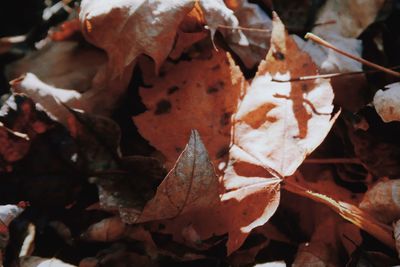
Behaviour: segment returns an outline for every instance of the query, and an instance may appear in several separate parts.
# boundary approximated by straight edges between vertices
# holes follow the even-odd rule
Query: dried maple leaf
[[[161,79],[155,78],[152,88],[142,89],[141,93],[149,110],[134,119],[141,133],[166,156],[167,162],[171,162],[182,146],[181,136],[196,127],[204,138],[205,147],[210,151],[211,158],[220,171],[224,189],[220,204],[208,209],[180,215],[167,225],[167,231],[174,232],[176,240],[185,241],[180,230],[190,225],[203,240],[215,234],[229,233],[228,245],[228,253],[234,252],[240,246],[253,228],[263,224],[272,216],[279,203],[279,184],[282,178],[293,173],[307,155],[320,144],[330,129],[335,119],[331,119],[333,92],[327,80],[317,80],[310,82],[274,82],[274,78],[317,74],[316,66],[307,54],[299,50],[295,43],[287,34],[279,18],[274,16],[271,49],[249,87],[236,66],[218,63],[226,61],[224,54],[220,53],[205,61],[197,61],[196,68],[191,69],[187,63],[178,64],[167,71],[161,85]],[[229,152],[229,162],[226,156],[221,159],[222,151]],[[230,137],[230,149],[226,148]]]
[[[239,107],[234,117],[234,131],[233,142],[240,150],[244,150],[250,156],[261,163],[261,165],[276,172],[281,176],[290,176],[297,168],[308,154],[312,151],[324,140],[335,119],[331,120],[333,93],[329,81],[320,79],[313,81],[279,83],[273,80],[285,77],[314,75],[318,73],[317,68],[307,53],[301,52],[294,41],[285,32],[284,26],[276,15],[273,22],[271,46],[265,61],[260,64],[259,69]]]
[[[194,59],[190,62],[182,62],[167,70],[163,77],[157,77],[146,82],[149,88],[140,88],[140,94],[149,111],[133,118],[138,127],[141,134],[150,141],[150,143],[164,154],[166,158],[166,167],[171,168],[184,147],[192,129],[196,129],[200,134],[205,145],[215,166],[225,160],[229,149],[231,126],[231,116],[236,110],[237,102],[243,90],[245,81],[238,67],[234,65],[233,61],[224,51],[214,52],[208,59]],[[161,139],[160,133],[165,133]]]

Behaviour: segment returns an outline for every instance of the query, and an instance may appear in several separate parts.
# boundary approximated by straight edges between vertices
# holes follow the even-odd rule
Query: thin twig
[[[380,70],[368,70],[364,71],[349,72],[339,73],[335,73],[323,74],[306,76],[296,77],[288,79],[285,80],[272,78],[272,81],[277,82],[289,82],[302,81],[320,79],[328,79],[336,77],[348,76],[362,74],[372,73],[383,72]],[[396,69],[400,68],[400,66],[395,66],[393,67],[388,68],[390,69]]]
[[[359,57],[353,55],[342,50],[338,48],[332,44],[315,35],[311,33],[307,33],[305,36],[306,39],[309,39],[321,45],[331,49],[340,54],[359,62],[372,68],[374,68],[382,71],[399,78],[400,76],[400,72],[397,72],[385,67],[379,65]]]
[[[272,31],[269,29],[252,28],[237,26],[236,27],[224,25],[218,25],[219,28],[229,29],[236,30],[250,31],[257,32],[264,32],[268,33]]]
[[[359,159],[355,158],[314,158],[310,159],[306,159],[304,162],[304,163],[309,164],[357,164],[362,165],[362,163]]]

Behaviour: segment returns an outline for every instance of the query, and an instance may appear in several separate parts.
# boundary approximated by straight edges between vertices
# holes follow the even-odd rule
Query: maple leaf
[[[333,93],[329,81],[324,80],[284,83],[275,81],[276,78],[318,74],[317,69],[309,55],[300,51],[293,40],[287,34],[281,21],[276,15],[273,20],[273,29],[270,49],[265,61],[260,64],[259,70],[249,87],[234,64],[215,64],[225,57],[222,53],[214,55],[209,60],[199,61],[195,70],[186,69],[184,63],[168,70],[162,84],[156,77],[151,88],[143,89],[141,93],[149,111],[133,119],[141,133],[166,156],[168,162],[172,161],[176,153],[175,148],[180,147],[179,137],[194,128],[199,129],[200,134],[205,137],[205,147],[210,150],[211,159],[218,168],[223,183],[224,191],[221,196],[221,203],[210,210],[180,216],[167,226],[173,232],[185,225],[192,225],[203,239],[215,234],[229,233],[228,253],[233,252],[241,245],[251,229],[265,223],[273,214],[279,204],[279,184],[282,178],[292,174],[308,154],[320,144],[329,131],[335,119],[331,119]],[[179,85],[168,80],[179,74]],[[225,158],[218,157],[221,146],[225,151]],[[218,87],[210,85],[215,83],[216,76],[219,80]],[[229,150],[225,149],[230,137]],[[213,218],[212,224],[206,217]],[[213,93],[211,98],[206,92]],[[183,240],[183,236],[175,238]]]

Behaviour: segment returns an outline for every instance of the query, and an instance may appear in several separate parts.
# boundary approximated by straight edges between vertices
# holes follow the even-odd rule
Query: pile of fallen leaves
[[[331,0],[322,1],[168,0],[64,0],[60,1],[32,1],[31,13],[19,17],[20,23],[1,22],[0,33],[1,98],[0,125],[0,266],[78,266],[82,267],[113,266],[391,266],[400,264],[396,248],[400,253],[400,73],[395,70],[400,63],[400,8],[396,1],[370,0],[357,1]],[[21,11],[16,0],[14,4],[2,3],[1,17]]]

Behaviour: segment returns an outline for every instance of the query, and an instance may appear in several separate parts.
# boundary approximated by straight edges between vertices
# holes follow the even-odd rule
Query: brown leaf
[[[118,1],[111,4],[107,1],[95,1],[85,0],[81,2],[80,20],[84,29],[83,34],[88,41],[106,51],[109,59],[108,67],[109,75],[115,77],[120,75],[128,65],[135,61],[140,54],[145,54],[153,58],[158,68],[168,55],[172,47],[177,30],[181,22],[185,16],[194,6],[195,1],[184,0],[165,2],[143,0],[139,1],[129,0]]]
[[[204,59],[194,59],[190,62],[183,61],[167,70],[163,77],[157,77],[145,82],[152,88],[141,88],[140,93],[142,100],[147,107],[148,111],[133,118],[141,134],[155,147],[163,153],[166,158],[166,167],[171,168],[184,147],[186,140],[192,129],[196,129],[200,134],[215,167],[221,162],[226,160],[229,148],[231,127],[231,116],[236,110],[237,103],[243,90],[245,81],[242,74],[229,55],[221,51],[217,52],[213,51],[211,57]],[[163,133],[161,139],[159,133]]]
[[[211,162],[210,162],[208,154],[203,144],[197,131],[192,131],[188,144],[178,159],[176,164],[159,186],[154,198],[148,202],[138,220],[138,222],[143,222],[151,220],[158,220],[176,217],[189,211],[193,212],[195,210],[214,206],[219,202],[218,187],[218,180]]]

